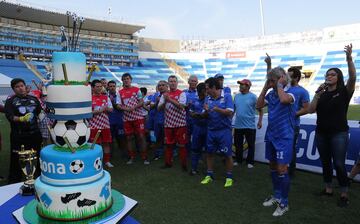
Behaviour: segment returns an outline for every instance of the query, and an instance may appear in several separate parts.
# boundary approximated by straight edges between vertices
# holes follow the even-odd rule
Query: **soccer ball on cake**
[[[77,148],[86,144],[89,138],[90,134],[90,129],[86,120],[87,119],[82,119],[84,120],[77,120],[59,121],[55,121],[51,129],[50,128],[50,133],[55,144],[61,147],[69,147],[67,143],[65,142],[67,138],[71,146]]]

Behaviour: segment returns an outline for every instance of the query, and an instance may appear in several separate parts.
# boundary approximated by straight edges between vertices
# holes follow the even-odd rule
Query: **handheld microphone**
[[[315,93],[317,94],[318,93],[322,91],[323,90],[327,91],[328,88],[330,83],[327,79],[324,83],[324,86],[323,87],[319,87],[316,91]]]

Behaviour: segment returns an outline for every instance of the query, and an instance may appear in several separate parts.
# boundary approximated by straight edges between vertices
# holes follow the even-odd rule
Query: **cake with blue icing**
[[[40,216],[50,219],[59,220],[78,220],[92,217],[101,213],[110,208],[112,204],[111,189],[111,178],[108,172],[102,169],[102,149],[100,145],[95,145],[94,149],[87,148],[79,149],[74,153],[60,149],[54,145],[49,145],[42,149],[40,156],[41,176],[35,180],[36,197],[38,201],[37,211]]]
[[[47,106],[49,111],[49,117],[55,121],[49,131],[55,144],[46,146],[41,150],[40,157],[41,176],[35,180],[35,184],[38,215],[44,218],[54,220],[69,221],[80,220],[92,217],[104,212],[111,207],[113,203],[111,185],[111,178],[108,172],[104,170],[102,165],[103,157],[102,146],[88,143],[90,130],[86,119],[92,117],[91,98],[91,88],[87,83],[85,54],[77,52],[55,52],[53,55],[54,78],[53,83],[49,85],[47,90],[48,94]]]

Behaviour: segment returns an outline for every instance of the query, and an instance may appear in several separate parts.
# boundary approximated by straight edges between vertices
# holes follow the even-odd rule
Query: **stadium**
[[[286,69],[295,67],[301,70],[302,76],[300,84],[308,90],[312,98],[318,86],[324,82],[324,75],[329,68],[338,67],[344,72],[344,80],[348,79],[347,64],[343,48],[346,44],[353,43],[353,58],[357,72],[356,88],[350,103],[354,106],[350,119],[359,121],[360,88],[360,24],[327,27],[320,30],[316,30],[232,39],[196,40],[176,40],[138,37],[138,32],[146,27],[141,25],[101,20],[94,18],[85,18],[85,22],[79,34],[77,50],[85,54],[87,67],[96,66],[92,79],[114,80],[120,87],[122,74],[131,73],[135,87],[147,87],[149,93],[154,93],[158,81],[167,80],[170,75],[175,75],[179,81],[179,89],[187,89],[189,75],[197,75],[200,83],[218,73],[224,74],[225,85],[231,87],[233,95],[238,92],[237,80],[248,79],[252,82],[251,92],[259,95],[266,80],[267,69],[264,61],[267,52],[271,56],[273,66],[280,66]],[[117,170],[112,170],[113,181],[112,185],[140,202],[138,206],[131,215],[143,223],[336,223],[356,222],[360,216],[358,211],[360,190],[356,183],[351,191],[351,206],[346,210],[339,210],[329,198],[321,202],[312,194],[321,188],[321,177],[304,165],[303,169],[312,172],[300,172],[294,182],[291,197],[295,208],[291,214],[278,220],[267,218],[269,211],[261,208],[260,203],[265,195],[260,190],[266,191],[271,188],[262,180],[268,178],[266,165],[260,164],[256,170],[249,171],[241,168],[236,174],[237,188],[219,193],[222,184],[213,185],[205,190],[198,184],[200,179],[189,178],[178,170],[168,172],[152,167],[147,167],[137,164],[130,170],[118,162]],[[63,49],[60,27],[64,27],[70,35],[74,26],[69,20],[69,12],[61,12],[41,9],[5,1],[0,1],[0,99],[5,100],[12,92],[9,81],[20,76],[28,85],[34,82],[45,82],[52,77],[52,53]],[[5,165],[0,168],[0,175],[6,175],[8,171],[8,147],[9,126],[4,115],[1,120],[4,150],[0,151],[0,163]],[[359,144],[358,139],[351,139],[351,162],[346,162],[348,169],[354,164]],[[312,129],[305,129],[306,139],[302,144],[311,154],[316,146],[308,145]],[[354,135],[358,136],[358,123],[354,121],[350,124]],[[259,154],[258,161],[265,162]],[[115,156],[120,158],[119,152],[114,152]],[[214,206],[218,209],[208,208]],[[0,181],[0,185],[6,184]]]

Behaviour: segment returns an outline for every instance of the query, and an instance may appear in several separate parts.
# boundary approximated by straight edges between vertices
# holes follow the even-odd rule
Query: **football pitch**
[[[245,165],[234,167],[234,177],[235,181],[233,187],[227,189],[223,188],[224,180],[224,166],[220,157],[216,157],[215,176],[215,181],[205,187],[200,184],[203,174],[192,176],[181,170],[178,162],[179,158],[175,158],[174,168],[164,170],[159,168],[163,164],[163,160],[154,161],[147,167],[139,160],[130,166],[125,164],[126,159],[122,158],[119,151],[114,152],[112,162],[116,167],[109,169],[112,177],[112,188],[116,189],[122,193],[138,201],[138,205],[130,215],[141,223],[158,224],[164,223],[175,224],[193,224],[270,223],[357,223],[360,219],[360,183],[353,183],[350,188],[350,205],[346,208],[339,208],[336,204],[339,197],[339,188],[335,187],[335,195],[331,197],[323,197],[316,195],[323,188],[321,175],[301,171],[297,171],[295,177],[291,182],[289,201],[290,211],[280,218],[273,218],[271,214],[275,209],[275,207],[266,208],[262,206],[262,202],[271,192],[271,183],[267,165],[256,163],[254,169],[248,169]],[[6,177],[8,173],[9,153],[9,126],[4,116],[0,114],[0,122],[3,141],[3,149],[0,153],[0,175]],[[360,120],[360,106],[350,106],[347,119]],[[205,172],[205,164],[200,164],[200,169]],[[5,185],[6,181],[0,181],[0,185]],[[337,186],[336,178],[333,183]]]

